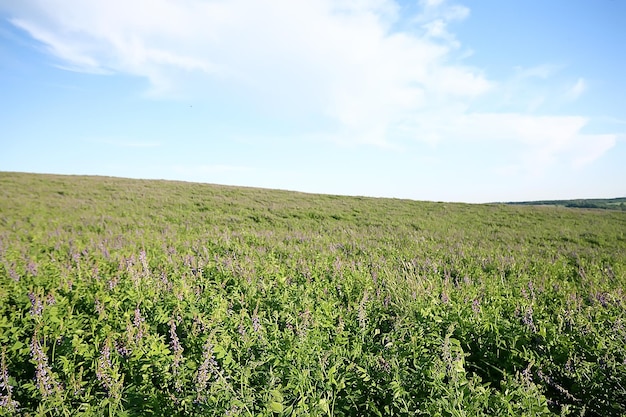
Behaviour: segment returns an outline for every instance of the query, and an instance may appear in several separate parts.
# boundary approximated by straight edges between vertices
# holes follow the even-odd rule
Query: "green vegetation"
[[[241,416],[475,416],[626,415],[626,214],[620,211],[574,210],[558,207],[450,204],[321,195],[175,182],[0,173],[0,415]]]
[[[517,205],[539,205],[560,206],[574,208],[587,208],[598,209],[617,210],[626,211],[626,198],[615,198],[611,199],[586,199],[564,200],[535,201],[527,202],[511,202],[506,204]]]

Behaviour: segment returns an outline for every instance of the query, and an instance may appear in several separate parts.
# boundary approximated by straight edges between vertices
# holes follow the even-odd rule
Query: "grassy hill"
[[[504,205],[470,205],[322,195],[191,183],[77,176],[38,175],[0,172],[0,415],[99,415],[360,416],[468,415],[527,416],[575,415],[618,416],[626,415],[626,213],[618,211]]]

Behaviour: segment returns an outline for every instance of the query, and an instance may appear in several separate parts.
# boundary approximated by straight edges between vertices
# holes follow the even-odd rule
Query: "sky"
[[[318,193],[474,203],[579,198],[626,197],[626,1],[618,0],[397,0],[0,0],[0,171],[98,175],[238,185]]]

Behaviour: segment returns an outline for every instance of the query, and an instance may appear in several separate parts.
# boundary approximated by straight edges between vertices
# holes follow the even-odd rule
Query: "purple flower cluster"
[[[48,294],[48,296],[46,298],[46,305],[50,306],[56,304],[56,300],[54,296],[52,294]]]
[[[43,309],[43,304],[40,298],[35,294],[31,292],[28,295],[28,296],[30,300],[31,304],[30,314],[33,316],[41,316]]]
[[[38,297],[35,293],[31,292],[28,294],[31,304],[30,314],[33,316],[41,316],[44,306],[43,298]],[[56,301],[55,297],[50,293],[45,300],[45,305],[49,306],[54,305]]]
[[[260,331],[260,320],[257,314],[255,313],[252,318],[252,324],[254,332],[257,333]]]
[[[480,304],[480,300],[477,298],[473,300],[472,305],[472,309],[475,314],[481,313],[479,312],[481,311]]]
[[[145,319],[142,317],[141,312],[139,307],[137,307],[134,312],[133,324],[135,328],[136,331],[135,336],[135,341],[139,342],[143,337],[144,333],[144,327]]]
[[[72,250],[71,255],[72,260],[76,266],[78,266],[80,262],[80,255],[79,253]]]
[[[441,299],[442,303],[447,304],[448,304],[450,300],[448,295],[444,290],[441,294]]]
[[[100,244],[100,248],[103,255],[106,260],[109,260],[110,258],[110,254],[106,245],[105,242],[101,242]]]
[[[533,311],[532,306],[528,306],[525,311],[524,315],[522,318],[522,322],[526,327],[534,333],[537,329],[534,323],[533,316]]]
[[[533,379],[532,368],[533,363],[532,362],[528,364],[528,365],[521,373],[522,379],[525,385],[529,386],[533,383]]]
[[[606,292],[597,292],[593,294],[593,298],[604,307],[607,307],[609,303],[609,299]]]
[[[94,303],[96,312],[100,315],[100,316],[104,314],[105,310],[105,308],[101,301],[96,296]]]
[[[225,416],[228,417],[236,416],[240,415],[240,409],[236,405],[232,405],[230,409],[226,411]]]
[[[145,250],[142,249],[140,252],[139,257],[139,259],[141,263],[144,270],[144,272],[147,276],[149,273],[149,267]]]
[[[556,382],[552,377],[543,373],[541,369],[536,373],[542,381],[562,394],[567,398],[576,402],[581,401],[575,397],[563,387]]]
[[[358,312],[358,320],[361,328],[365,328],[367,320],[367,317],[366,304],[368,300],[368,294],[366,290],[363,295],[363,297],[359,305]]]
[[[123,342],[117,340],[116,345],[116,350],[122,357],[127,358],[132,354],[132,349],[131,349],[125,345],[124,344]]]
[[[48,360],[35,333],[32,339],[30,347],[31,351],[31,356],[36,366],[36,373],[35,377],[40,393],[44,398],[59,392],[61,391],[61,385],[55,380],[51,369],[48,364]]]
[[[108,339],[104,342],[101,353],[96,365],[96,377],[101,383],[103,387],[107,392],[110,398],[119,399],[121,396],[122,386],[122,382],[117,374],[112,362],[111,357],[110,341]]]
[[[33,276],[37,276],[38,272],[38,268],[36,263],[32,261],[29,261],[26,266],[26,270],[29,274]]]
[[[9,264],[6,264],[6,268],[8,271],[9,276],[14,282],[18,282],[20,279],[20,277],[15,270],[15,266],[12,262],[9,266]]]
[[[176,375],[178,374],[180,365],[183,359],[183,352],[184,350],[177,335],[176,330],[176,322],[173,318],[170,322],[170,332],[169,330],[171,340],[170,344],[172,349],[174,353],[174,357],[172,366],[173,374]]]
[[[137,307],[134,312],[134,316],[133,323],[135,326],[135,327],[140,328],[145,321],[145,320],[142,316],[139,307]]]
[[[382,357],[379,357],[378,360],[378,365],[382,372],[389,374],[391,371],[391,364]]]
[[[172,290],[172,285],[170,281],[169,282],[168,277],[165,271],[162,271],[161,274],[161,281],[160,279],[162,289],[168,292],[171,292]]]
[[[108,281],[108,287],[111,292],[118,284],[119,282],[119,275],[115,275],[110,279]]]
[[[105,389],[109,391],[113,384],[111,374],[111,370],[113,366],[111,361],[110,354],[110,349],[109,344],[105,342],[101,350],[101,354],[99,358],[97,363],[96,376],[99,381],[101,381]]]
[[[383,301],[383,306],[388,309],[391,299],[390,295],[386,295]]]
[[[13,391],[13,387],[9,384],[9,380],[8,369],[6,363],[5,357],[5,353],[3,350],[2,354],[0,366],[0,412],[5,411],[9,413],[16,413],[19,408],[19,403],[12,398]]]
[[[215,359],[213,352],[213,345],[208,339],[204,347],[203,357],[203,361],[198,370],[196,378],[196,387],[198,395],[197,400],[199,402],[203,402],[204,398],[203,392],[205,391],[212,377],[218,378],[219,372],[219,365]]]

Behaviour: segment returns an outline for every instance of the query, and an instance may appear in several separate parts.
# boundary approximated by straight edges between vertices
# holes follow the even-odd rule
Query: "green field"
[[[90,177],[0,173],[0,415],[165,416],[477,416],[626,416],[626,213],[619,211],[527,206],[454,204],[322,195],[176,182]]]

